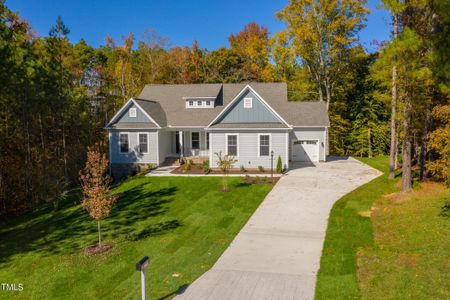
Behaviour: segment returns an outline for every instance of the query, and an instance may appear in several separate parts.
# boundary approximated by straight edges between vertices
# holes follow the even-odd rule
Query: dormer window
[[[248,97],[244,98],[244,108],[252,108],[252,99],[251,97]]]
[[[216,98],[217,97],[202,97],[198,96],[200,97],[183,97],[183,100],[184,98],[186,102],[185,105],[186,108],[204,108],[202,109],[209,108],[213,108],[214,106],[214,102]]]
[[[189,106],[192,107],[193,107],[194,103],[194,101],[190,100],[189,102]]]
[[[130,108],[129,111],[129,117],[132,118],[136,118],[137,114],[137,112],[136,108]]]
[[[202,101],[200,100],[197,101],[197,106],[202,106]]]
[[[209,99],[207,102],[206,100],[206,105],[209,106],[211,105],[211,101]]]

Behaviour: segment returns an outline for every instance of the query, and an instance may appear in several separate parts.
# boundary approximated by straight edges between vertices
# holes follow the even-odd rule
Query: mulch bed
[[[108,251],[112,248],[112,246],[107,244],[102,244],[101,248],[97,245],[95,245],[89,246],[84,249],[84,253],[86,256],[90,256],[97,255],[104,253]]]
[[[171,173],[176,174],[205,174],[205,173],[201,165],[197,164],[193,164],[195,165],[191,165],[191,169],[189,170],[185,170],[185,165],[181,165],[181,166],[173,170]],[[260,175],[270,176],[271,174],[270,170],[266,170],[263,172],[257,169],[246,169],[246,172],[243,172],[239,169],[231,169],[228,174],[231,175],[244,175],[244,176],[248,174],[262,174]],[[217,169],[212,169],[207,173],[210,174],[217,174],[221,175],[223,173],[219,170]],[[274,179],[278,175],[274,170]]]

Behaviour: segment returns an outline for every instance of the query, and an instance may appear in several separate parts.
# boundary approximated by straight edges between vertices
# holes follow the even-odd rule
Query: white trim
[[[137,109],[136,107],[133,107],[129,108],[128,112],[128,116],[131,118],[137,118]]]
[[[207,127],[209,127],[217,121],[240,97],[247,89],[253,92],[259,99],[265,105],[271,110],[273,114],[279,118],[282,121],[289,127],[291,127],[271,106],[249,85],[247,84],[238,94],[223,110],[219,113]]]
[[[119,132],[118,141],[119,153],[121,154],[125,154],[130,153],[130,133],[128,132]],[[125,135],[125,134],[127,135],[128,147],[128,151],[126,152],[121,151],[121,140],[120,135],[123,135],[121,134]]]
[[[149,148],[149,133],[147,132],[137,132],[137,140],[138,150],[138,154],[148,154],[150,149]],[[141,152],[140,149],[140,135],[143,134],[147,135],[147,152]]]
[[[236,141],[237,142],[236,149],[237,154],[236,152],[235,158],[239,157],[239,134],[237,133],[226,133],[225,136],[225,154],[228,155],[228,136],[237,136]]]
[[[270,156],[272,149],[272,137],[271,133],[258,133],[257,136],[258,139],[257,144],[258,145],[257,152],[257,156],[258,158],[265,157],[270,157]],[[265,154],[263,157],[260,153],[260,137],[262,136],[269,136],[269,152],[267,156]]]
[[[134,98],[130,98],[122,107],[114,116],[111,120],[111,121],[104,127],[109,128],[111,124],[115,122],[116,120],[128,106],[130,102],[134,103],[142,112],[144,115],[148,117],[150,121],[152,121],[158,128],[162,128],[161,127],[149,114],[145,112],[140,105],[138,105]]]
[[[191,150],[198,150],[200,153],[201,147],[201,135],[199,131],[193,131],[189,132],[191,133],[191,144],[190,142],[191,146],[190,144],[191,152],[193,151]],[[197,148],[193,148],[193,143],[192,145],[193,139],[192,137],[193,133],[198,133],[198,137],[199,147]]]
[[[298,126],[294,125],[291,127],[295,129],[296,128],[327,128],[331,126],[327,125],[318,125],[302,126]]]
[[[213,135],[211,132],[210,137],[210,142],[209,155],[209,159],[210,157],[209,162],[210,168],[212,168],[213,160],[213,145],[212,141]]]
[[[253,100],[252,102],[253,98],[251,97],[244,97],[243,104],[243,108],[248,109],[248,108],[252,108],[253,107],[252,103],[253,105]],[[246,105],[246,101],[249,101],[249,105],[247,107]]]
[[[286,150],[285,161],[286,169],[289,169],[289,132],[286,132],[286,144],[285,142]]]
[[[159,166],[161,162],[160,160],[160,156],[159,141],[160,134],[159,130],[157,130],[156,135],[156,152],[157,156],[156,161],[157,165]],[[148,150],[150,150],[149,144],[148,146]],[[148,140],[149,142],[149,139]]]
[[[292,147],[292,161],[294,161],[293,158],[293,152],[294,142],[297,141],[317,141],[317,158],[318,158],[317,162],[321,161],[320,160],[320,140],[318,139],[306,139],[300,138],[302,139],[292,139],[291,143]]]
[[[186,100],[189,99],[215,99],[218,97],[214,96],[203,96],[199,97],[193,96],[184,96],[181,98]]]
[[[288,131],[293,129],[291,128],[205,128],[206,131],[223,130],[227,130],[225,131],[232,130],[259,130],[263,131],[268,130],[286,130]]]

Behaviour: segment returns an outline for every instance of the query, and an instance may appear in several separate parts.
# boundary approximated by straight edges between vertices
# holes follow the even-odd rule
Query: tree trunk
[[[412,186],[412,181],[411,158],[411,153],[412,149],[411,144],[411,114],[412,106],[410,97],[407,95],[405,100],[404,115],[404,136],[402,154],[403,154],[402,175],[402,192],[407,192],[411,190]]]
[[[393,65],[392,72],[392,84],[391,115],[390,129],[391,131],[390,137],[391,136],[390,150],[389,173],[389,178],[392,179],[395,177],[397,147],[396,132],[396,117],[397,95],[397,67]],[[393,31],[394,39],[397,38],[398,32],[398,15],[394,13],[393,20]]]
[[[100,249],[102,245],[101,242],[101,231],[100,220],[98,220],[98,244]]]
[[[371,158],[372,158],[372,154],[371,139],[371,129],[369,126],[368,131],[368,137],[367,135],[368,141],[368,157]]]
[[[424,123],[423,134],[422,132],[420,151],[419,157],[420,163],[420,175],[419,177],[421,181],[425,179],[426,175],[426,166],[427,146],[428,136],[429,126],[431,119],[431,105],[429,102],[427,105],[426,113],[426,117]]]

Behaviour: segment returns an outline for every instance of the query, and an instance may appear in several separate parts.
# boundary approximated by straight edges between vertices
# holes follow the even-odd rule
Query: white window
[[[206,106],[210,106],[211,105],[211,101],[209,100],[207,101],[206,102]]]
[[[192,132],[191,135],[191,145],[192,149],[199,149],[200,147],[200,136],[199,132]]]
[[[194,104],[194,101],[192,100],[189,101],[189,105],[191,108]]]
[[[259,156],[269,156],[270,154],[270,135],[268,134],[260,134],[259,137],[258,146],[259,144]]]
[[[134,118],[137,116],[137,112],[136,108],[130,108],[129,111],[129,117]]]
[[[128,153],[129,151],[129,147],[128,134],[124,133],[120,133],[119,136],[119,140],[120,152],[123,153]]]
[[[248,97],[244,98],[244,108],[252,108],[252,99],[251,97]]]
[[[231,135],[226,135],[227,149],[227,154],[229,155],[238,156],[238,136],[233,134],[229,134]]]
[[[148,134],[146,133],[139,133],[138,138],[139,136],[139,153],[148,153]]]
[[[200,100],[197,101],[197,106],[202,106],[202,101]]]

